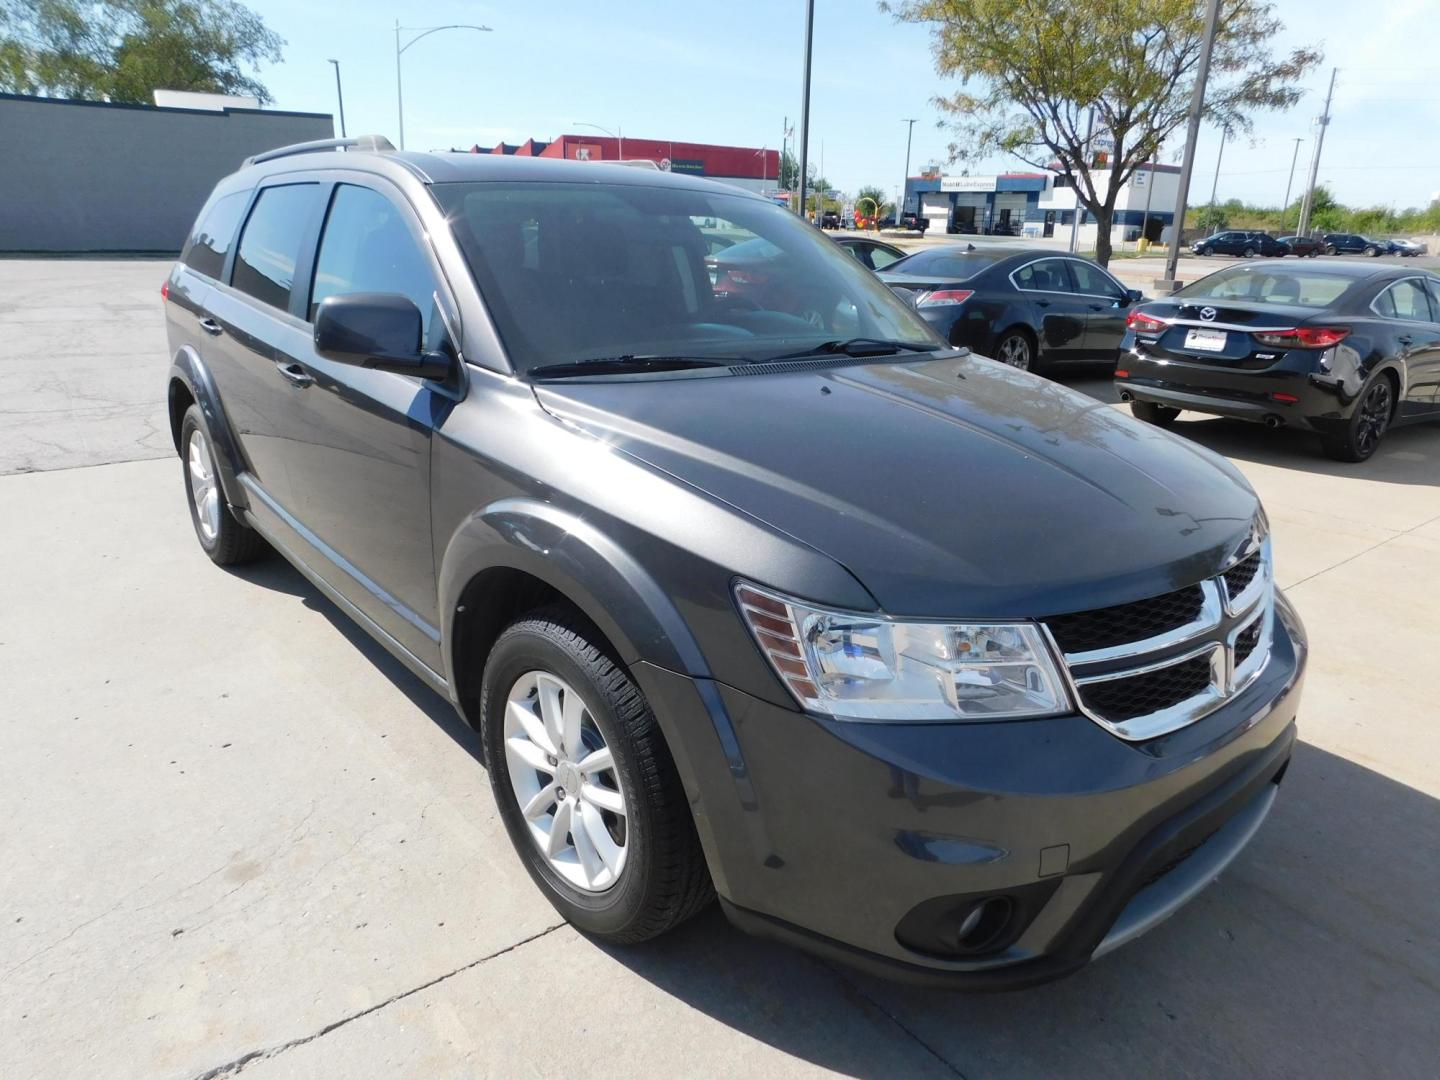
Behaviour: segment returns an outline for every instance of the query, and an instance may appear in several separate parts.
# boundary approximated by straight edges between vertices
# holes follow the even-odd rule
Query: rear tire
[[[1002,363],[1020,370],[1033,371],[1038,367],[1038,353],[1032,338],[1022,330],[1012,329],[1003,334],[996,344],[994,359]]]
[[[1248,246],[1243,249],[1242,257],[1249,259],[1254,257],[1256,253],[1256,248]]]
[[[217,565],[230,566],[251,562],[269,550],[260,534],[240,521],[228,504],[219,481],[219,473],[213,449],[210,444],[198,405],[192,404],[183,416],[180,440],[182,471],[188,497],[187,502],[197,539],[208,557]]]
[[[702,910],[715,895],[683,787],[652,710],[626,671],[599,645],[600,635],[581,615],[566,607],[552,607],[523,616],[500,635],[486,662],[481,692],[481,725],[493,795],[517,853],[536,884],[559,913],[578,929],[608,942],[628,945],[660,935]],[[547,711],[569,717],[571,688],[579,701],[573,727],[551,728]],[[560,689],[549,711],[535,676]],[[516,714],[517,702],[533,702],[533,716]],[[549,851],[541,851],[547,835],[562,829]],[[608,750],[610,764],[584,766]],[[520,803],[523,797],[533,809],[528,817]]]
[[[1160,427],[1170,427],[1177,419],[1181,410],[1155,403],[1137,400],[1131,400],[1130,405],[1132,415],[1142,421]]]
[[[1342,433],[1322,436],[1322,447],[1326,455],[1335,460],[1352,463],[1362,462],[1373,456],[1388,431],[1396,409],[1395,385],[1387,374],[1381,374],[1364,389]]]

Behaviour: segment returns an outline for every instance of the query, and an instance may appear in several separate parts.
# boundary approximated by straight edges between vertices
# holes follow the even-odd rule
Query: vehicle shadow
[[[1345,759],[1301,743],[1273,814],[1255,841],[1223,878],[1167,924],[1070,978],[1038,988],[997,995],[925,991],[864,976],[740,934],[714,909],[677,932],[641,947],[602,949],[648,981],[722,1023],[814,1064],[856,1076],[903,1074],[912,1039],[964,1076],[1434,1076],[1434,1018],[1440,1014],[1440,939],[1434,919],[1440,887],[1440,801]]]
[[[425,715],[480,764],[484,766],[484,754],[478,733],[462,720],[450,703],[415,675],[281,556],[272,553],[254,563],[225,569],[251,584],[299,598],[305,607],[322,614],[339,633],[372,665],[392,682],[418,710]]]
[[[1373,458],[1363,463],[1340,463],[1323,456],[1316,435],[1288,427],[1272,431],[1260,424],[1185,412],[1170,430],[1225,456],[1253,464],[1300,470],[1323,476],[1411,485],[1440,486],[1440,423],[1421,423],[1390,430]],[[1105,403],[1119,405],[1119,398],[1110,377],[1087,373],[1067,373],[1056,381]]]

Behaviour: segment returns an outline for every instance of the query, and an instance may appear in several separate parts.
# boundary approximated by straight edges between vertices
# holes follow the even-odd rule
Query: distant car
[[[821,227],[824,229],[837,229],[841,228],[842,220],[839,210],[828,209],[823,211],[821,218]]]
[[[880,278],[911,301],[919,313],[952,345],[963,346],[1019,369],[1036,369],[1074,362],[1114,361],[1131,306],[1143,299],[1093,262],[1043,249],[992,248],[958,251],[951,247],[936,247],[912,254],[881,271]]]
[[[893,245],[867,237],[855,236],[843,236],[834,238],[835,242],[869,269],[876,271],[882,270],[908,255],[906,251]]]
[[[1414,257],[1428,254],[1428,246],[1424,243],[1406,239],[1397,239],[1387,241],[1389,253],[1407,257]]]
[[[1264,232],[1243,230],[1228,230],[1197,241],[1192,245],[1192,252],[1198,256],[1221,254],[1250,258],[1255,256],[1272,257],[1282,257],[1290,252],[1286,246]]]
[[[1295,235],[1279,237],[1279,242],[1286,246],[1289,254],[1299,257],[1314,257],[1324,253],[1324,245],[1322,241],[1316,238]]]
[[[901,218],[901,228],[916,230],[923,233],[929,228],[929,218],[915,212],[904,212]]]
[[[1436,393],[1440,377],[1440,275],[1349,261],[1305,267],[1279,263],[1237,265],[1207,276],[1163,300],[1147,303],[1131,311],[1114,384],[1137,418],[1161,425],[1170,425],[1183,409],[1317,432],[1328,456],[1355,463],[1371,456],[1390,427],[1413,421],[1440,419]]]
[[[1323,238],[1326,255],[1347,254],[1360,254],[1370,257],[1377,257],[1388,250],[1386,242],[1371,239],[1359,234],[1341,233],[1328,233]]]

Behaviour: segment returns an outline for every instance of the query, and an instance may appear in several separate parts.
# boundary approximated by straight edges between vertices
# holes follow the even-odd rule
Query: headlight
[[[803,708],[842,719],[881,721],[981,721],[1042,717],[1070,711],[1070,701],[1054,659],[1037,625],[1024,622],[967,623],[903,622],[871,614],[824,609],[741,582],[735,589],[741,613],[771,665]]]

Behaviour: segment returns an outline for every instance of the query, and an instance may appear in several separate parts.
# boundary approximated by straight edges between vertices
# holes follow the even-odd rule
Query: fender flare
[[[664,589],[629,553],[589,522],[554,505],[529,498],[520,497],[497,500],[463,520],[451,536],[441,560],[437,584],[440,608],[445,677],[451,686],[457,686],[455,622],[466,588],[476,576],[493,569],[509,569],[529,574],[562,594],[600,629],[627,665],[643,661],[694,677],[710,678],[710,671],[697,642]]]
[[[187,344],[181,347],[174,356],[167,380],[167,411],[173,418],[174,390],[176,383],[181,384],[199,407],[206,436],[215,454],[221,487],[231,507],[248,508],[248,498],[237,476],[245,471],[244,460],[223,408],[218,389],[209,368],[193,347]],[[176,450],[180,453],[178,424],[175,429]]]

